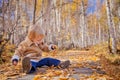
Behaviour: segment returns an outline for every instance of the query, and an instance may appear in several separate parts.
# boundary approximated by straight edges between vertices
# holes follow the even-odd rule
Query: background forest
[[[2,37],[9,40],[11,44],[13,44],[18,45],[25,37],[27,33],[28,29],[31,24],[39,23],[38,25],[42,27],[44,29],[46,37],[45,40],[49,43],[53,43],[57,44],[59,48],[64,48],[68,49],[73,48],[79,48],[79,49],[91,46],[100,43],[108,41],[109,37],[109,34],[113,34],[114,37],[116,41],[120,41],[120,14],[120,1],[118,0],[107,0],[109,2],[107,3],[106,4],[106,0],[94,0],[95,1],[89,0],[41,0],[1,0],[0,3],[0,33],[1,37]],[[107,8],[111,8],[108,11]]]
[[[57,45],[60,50],[69,50],[73,49],[78,50],[88,50],[92,47],[96,45],[98,45],[105,44],[107,47],[108,53],[114,53],[112,54],[120,53],[120,4],[120,0],[0,0],[0,63],[5,62],[4,57],[9,54],[11,55],[14,53],[14,49],[18,46],[20,42],[24,40],[27,34],[29,28],[32,24],[36,24],[43,28],[43,29],[45,33],[45,41],[49,44],[53,43]],[[104,45],[102,45],[102,50],[104,47]],[[102,51],[100,48],[98,51]],[[117,62],[120,62],[120,58],[119,61]]]

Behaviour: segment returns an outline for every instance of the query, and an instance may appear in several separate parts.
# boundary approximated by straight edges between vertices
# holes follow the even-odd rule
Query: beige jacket
[[[22,57],[26,57],[25,56],[30,58],[32,62],[33,61],[39,61],[40,60],[42,55],[42,51],[46,51],[53,50],[51,48],[52,44],[48,46],[48,45],[43,42],[39,45],[37,45],[30,40],[28,39],[30,38],[26,38],[25,40],[20,43],[18,47],[15,51],[14,56],[13,54],[12,60],[15,59],[19,60],[21,56]]]

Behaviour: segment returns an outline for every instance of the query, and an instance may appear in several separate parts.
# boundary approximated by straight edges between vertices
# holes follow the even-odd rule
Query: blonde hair
[[[28,38],[32,41],[41,40],[45,37],[44,36],[43,34],[39,34],[34,31],[30,31],[28,35]]]
[[[32,41],[41,40],[45,37],[44,36],[45,33],[42,27],[38,26],[40,24],[34,24],[36,25],[32,25],[29,27],[28,34],[28,38]]]

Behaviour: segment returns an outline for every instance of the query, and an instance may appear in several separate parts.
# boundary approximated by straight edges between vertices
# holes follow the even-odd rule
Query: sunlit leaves
[[[46,71],[47,72],[43,74],[41,73],[37,73],[39,74],[35,76],[33,80],[45,80],[47,79],[52,80],[56,79],[57,80],[76,80],[75,78],[71,77],[71,75],[76,74],[78,74],[72,69],[77,68],[82,68],[86,67],[90,68],[94,70],[98,68],[100,69],[98,70],[102,69],[101,67],[97,65],[96,64],[96,67],[94,63],[100,59],[93,53],[85,51],[79,51],[81,52],[77,51],[72,51],[72,50],[67,52],[63,52],[60,54],[57,55],[62,57],[58,57],[61,59],[68,58],[71,62],[72,64],[68,70],[67,69],[63,70],[52,68],[47,69]],[[99,80],[106,80],[110,78],[108,76],[103,74],[99,74],[95,72],[89,76],[84,74],[80,74],[77,76],[79,76],[81,80],[96,80],[94,79]],[[89,62],[94,62],[92,63],[87,63]]]
[[[74,0],[71,2],[66,4],[61,8],[63,8],[62,11],[62,19],[64,20],[69,17],[71,17],[70,20],[71,20],[71,24],[74,26],[76,26],[76,22],[74,16],[73,17],[74,14],[77,10],[80,5],[81,1],[82,0]]]
[[[61,70],[57,70],[49,69],[51,70],[47,70],[47,73],[43,75],[44,74],[37,75],[32,79],[35,80],[44,80],[48,79],[51,80],[56,78],[58,80],[68,80],[70,78],[66,76],[70,75],[65,71]]]
[[[72,19],[71,17],[71,22],[74,27],[77,23],[76,19],[73,17]]]
[[[72,11],[74,11],[72,12],[76,11],[76,10],[78,6],[76,3],[71,3],[71,8],[70,6],[71,10]]]
[[[42,8],[43,3],[42,5],[42,0],[37,0],[36,9],[36,16],[39,16],[40,14],[40,12]]]

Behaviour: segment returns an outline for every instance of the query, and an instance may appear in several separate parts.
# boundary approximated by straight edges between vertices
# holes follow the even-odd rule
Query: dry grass
[[[114,80],[120,80],[120,65],[117,65],[114,63],[115,64],[111,63],[111,60],[106,58],[102,56],[101,59],[101,61],[100,61],[102,64],[102,66],[105,70],[108,75],[114,78]]]
[[[108,44],[106,43],[102,43],[100,44],[95,46],[90,49],[95,52],[97,56],[101,57],[100,58],[100,62],[102,65],[102,66],[106,72],[107,74],[108,75],[112,77],[113,78],[115,79],[113,80],[120,80],[120,56],[119,51],[118,54],[110,54],[108,48]],[[118,51],[120,50],[120,44],[118,44],[117,47]]]

